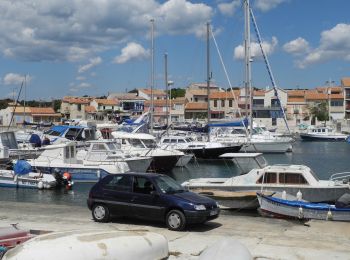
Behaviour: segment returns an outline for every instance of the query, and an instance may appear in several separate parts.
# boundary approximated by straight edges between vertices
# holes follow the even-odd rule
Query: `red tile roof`
[[[326,100],[328,99],[328,95],[324,93],[310,92],[308,93],[306,93],[305,98],[307,100]]]
[[[345,77],[347,78],[343,78],[342,77],[341,82],[344,87],[350,87],[350,77]]]
[[[114,106],[118,104],[118,102],[116,100],[112,99],[94,99],[97,103],[103,105],[107,105]]]
[[[209,99],[234,99],[234,97],[231,91],[229,92],[217,92],[211,93],[209,97],[211,98]],[[240,94],[240,90],[235,90],[233,91],[236,99],[238,99]]]
[[[97,112],[95,107],[93,106],[85,106],[85,112],[89,113],[93,113]]]
[[[166,94],[164,90],[157,89],[153,89],[153,95],[156,96],[166,96]],[[139,89],[139,91],[141,91],[148,95],[151,95],[151,89]]]
[[[54,114],[56,113],[52,107],[30,107],[30,110],[32,114]]]
[[[208,107],[208,103],[206,102],[190,102],[186,104],[185,109],[188,110],[206,110]]]

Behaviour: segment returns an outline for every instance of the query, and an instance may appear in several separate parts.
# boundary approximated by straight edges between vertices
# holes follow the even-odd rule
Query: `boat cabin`
[[[141,133],[134,133],[120,132],[116,131],[118,132],[112,132],[112,136],[120,142],[121,146],[123,149],[134,148],[142,148],[149,149],[156,148],[157,146],[155,137],[149,134]]]
[[[68,142],[70,143],[65,143],[57,144],[46,146],[43,152],[37,158],[33,160],[34,164],[33,166],[35,165],[35,161],[44,162],[54,163],[72,164],[79,163],[76,154],[77,156],[77,152],[76,143],[74,142]]]
[[[44,135],[49,136],[50,136],[50,141],[53,142],[58,138],[54,137],[62,137],[70,140],[79,141],[84,141],[95,140],[96,138],[96,129],[94,128],[80,126],[60,125],[58,126],[54,126],[48,130],[44,132]]]

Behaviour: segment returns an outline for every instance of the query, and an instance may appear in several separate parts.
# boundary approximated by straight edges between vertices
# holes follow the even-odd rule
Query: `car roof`
[[[163,174],[155,173],[151,173],[135,172],[126,172],[128,173],[124,173],[124,175],[142,176],[154,178],[155,177],[162,176],[166,176]]]

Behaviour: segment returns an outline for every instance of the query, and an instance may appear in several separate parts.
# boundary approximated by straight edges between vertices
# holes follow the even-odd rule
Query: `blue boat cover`
[[[248,119],[246,118],[243,120],[230,122],[214,123],[209,124],[209,127],[233,127],[248,126]]]
[[[23,160],[18,160],[15,164],[13,168],[15,173],[15,174],[19,175],[23,175],[27,174],[32,171],[31,167],[32,168],[30,164],[27,161]]]
[[[323,210],[342,211],[346,211],[350,213],[350,208],[336,208],[335,205],[324,203],[315,203],[303,201],[291,200],[286,200],[270,196],[266,196],[262,195],[265,199],[279,203],[287,206],[294,207],[300,207],[308,209],[319,210]]]

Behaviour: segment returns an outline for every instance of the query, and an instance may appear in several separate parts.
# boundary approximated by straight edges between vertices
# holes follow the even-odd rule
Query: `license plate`
[[[218,214],[218,210],[216,209],[210,211],[210,216],[217,215]]]

